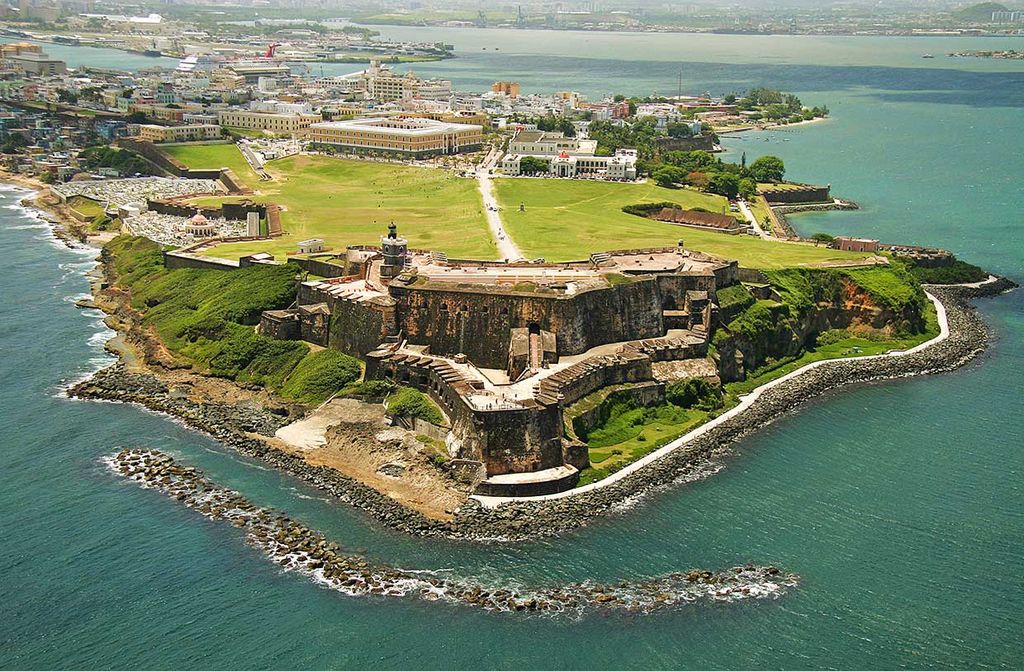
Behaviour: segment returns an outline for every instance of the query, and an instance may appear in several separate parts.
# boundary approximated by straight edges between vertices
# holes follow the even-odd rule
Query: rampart
[[[588,290],[574,295],[517,292],[505,290],[469,290],[428,285],[408,287],[392,284],[390,290],[397,304],[397,325],[411,344],[429,345],[433,353],[445,356],[463,353],[478,365],[489,368],[505,368],[511,329],[535,327],[555,333],[559,355],[579,354],[598,345],[644,337],[656,337],[663,334],[662,308],[656,279],[651,277],[609,287]]]
[[[761,193],[770,204],[777,204],[825,203],[832,200],[829,186],[797,185],[788,184],[777,188],[768,187],[761,189]]]
[[[546,405],[556,404],[569,405],[601,388],[613,385],[646,381],[653,379],[652,363],[651,358],[637,352],[622,352],[617,354],[589,358],[553,374],[542,380],[535,390],[534,397],[539,403]]]
[[[307,272],[320,277],[329,278],[334,278],[343,277],[351,274],[345,264],[334,263],[323,259],[307,257],[297,257],[290,258],[290,262],[294,263]]]
[[[528,402],[525,406],[515,407],[500,404],[497,400],[492,404],[479,404],[470,400],[478,389],[447,361],[433,357],[392,352],[386,349],[372,352],[366,357],[366,379],[385,378],[422,390],[443,408],[452,425],[452,432],[458,441],[458,458],[481,461],[488,476],[519,472],[533,472],[563,465],[561,408],[558,404],[544,405]]]
[[[353,355],[362,356],[377,349],[380,344],[396,333],[396,314],[394,301],[386,296],[351,296],[320,289],[307,283],[300,283],[296,302],[300,305],[325,304],[330,312],[327,346]],[[332,286],[344,287],[344,282]]]

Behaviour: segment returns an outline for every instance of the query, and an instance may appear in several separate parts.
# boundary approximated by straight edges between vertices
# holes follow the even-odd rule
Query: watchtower
[[[406,239],[397,235],[397,227],[393,221],[388,228],[388,236],[381,236],[381,251],[383,260],[380,272],[381,278],[387,280],[393,279],[403,271],[408,251],[408,243]]]

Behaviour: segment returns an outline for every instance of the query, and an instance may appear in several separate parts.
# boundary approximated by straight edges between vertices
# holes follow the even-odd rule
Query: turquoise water
[[[13,206],[17,193],[0,191],[0,244],[6,253],[0,298],[0,442],[6,457],[0,476],[0,668],[600,669],[1022,668],[1019,634],[1024,626],[1024,510],[1020,380],[1024,372],[1024,292],[981,304],[997,338],[983,360],[948,376],[848,388],[783,419],[737,447],[726,468],[712,479],[649,497],[633,509],[563,538],[522,545],[487,547],[411,539],[385,529],[301,484],[250,462],[165,418],[131,407],[66,400],[58,390],[106,361],[100,315],[74,309],[92,255],[54,244],[44,226]],[[740,40],[735,37],[647,36],[479,31],[419,31],[417,39],[453,41],[463,58],[430,66],[466,85],[513,77],[536,89],[644,92],[658,79],[674,84],[681,60],[689,89],[713,88],[715,79],[785,87],[833,108],[835,118],[820,124],[728,141],[731,150],[781,155],[796,178],[831,182],[836,192],[861,202],[863,211],[801,217],[799,227],[937,244],[1021,280],[1024,246],[1015,235],[1020,223],[1024,106],[1024,64],[920,60],[918,54],[972,48],[958,39],[946,46],[917,40]],[[646,617],[611,615],[580,620],[494,615],[435,603],[344,597],[279,570],[243,544],[241,534],[108,475],[98,459],[127,444],[165,449],[258,503],[283,509],[353,549],[400,566],[450,570],[494,583],[636,578],[697,566],[718,567],[746,561],[775,562],[804,576],[801,588],[779,601],[683,610]],[[572,58],[572,41],[584,39],[602,59]],[[502,55],[469,49],[485,37]]]

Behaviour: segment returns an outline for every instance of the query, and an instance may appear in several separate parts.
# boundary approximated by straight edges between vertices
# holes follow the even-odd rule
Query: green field
[[[662,246],[673,246],[682,238],[687,247],[730,259],[737,259],[743,267],[774,268],[817,265],[863,259],[871,255],[833,250],[806,244],[765,241],[746,235],[728,235],[649,220],[622,212],[623,205],[651,202],[671,201],[688,208],[701,208],[715,212],[728,212],[726,200],[722,197],[684,189],[667,189],[651,183],[631,184],[539,179],[496,179],[496,192],[503,209],[502,215],[506,229],[528,258],[542,257],[550,261],[574,260],[588,257],[590,253],[617,249]],[[526,207],[524,212],[519,211],[520,202]]]
[[[350,244],[375,244],[393,219],[412,247],[443,251],[454,257],[495,259],[497,250],[486,224],[481,200],[473,180],[456,177],[443,170],[313,156],[296,156],[268,163],[266,167],[275,180],[260,182],[234,145],[178,145],[166,149],[177,158],[193,168],[230,167],[239,178],[258,192],[253,199],[282,205],[285,236],[269,241],[223,245],[207,251],[207,255],[234,258],[265,250],[280,258],[297,249],[297,241],[313,237],[324,238],[329,248],[340,250]],[[495,187],[506,229],[527,257],[559,261],[586,258],[593,252],[636,247],[673,246],[682,238],[687,247],[735,260],[748,267],[773,268],[810,266],[859,260],[871,255],[833,250],[806,244],[765,241],[746,235],[728,235],[649,220],[622,212],[623,205],[667,201],[715,212],[729,212],[725,198],[686,189],[665,189],[652,183],[628,184],[565,180],[496,178]],[[217,203],[217,199],[202,199],[203,204]]]
[[[180,144],[160,147],[163,151],[179,160],[189,167],[195,169],[207,169],[228,168],[232,170],[238,178],[252,188],[256,188],[259,178],[234,144]]]
[[[274,176],[274,181],[256,182],[250,170],[242,179],[257,190],[254,200],[277,203],[283,207],[282,222],[286,235],[273,240],[223,245],[207,251],[209,255],[233,259],[253,252],[268,251],[280,259],[297,249],[297,242],[309,238],[323,238],[329,248],[340,250],[351,244],[376,244],[390,222],[395,222],[412,247],[444,251],[452,256],[492,259],[498,254],[486,224],[481,199],[473,180],[459,178],[444,170],[408,167],[392,164],[345,160],[318,156],[295,156],[268,163],[265,169]],[[191,147],[175,147],[177,157],[192,167],[206,167],[212,164],[234,167],[225,160],[234,151],[236,161],[245,162],[234,145],[208,145]],[[202,203],[214,203],[218,199],[201,199]]]

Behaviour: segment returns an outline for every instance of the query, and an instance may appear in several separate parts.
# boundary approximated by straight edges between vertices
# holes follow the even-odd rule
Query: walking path
[[[236,144],[243,156],[257,174],[261,180],[272,180],[271,176],[265,171],[263,162],[260,158],[257,153],[253,151],[247,142],[240,142]]]
[[[500,259],[507,261],[512,261],[524,258],[523,253],[511,239],[505,231],[500,216],[498,203],[494,195],[491,177],[491,169],[496,164],[500,154],[500,150],[492,149],[481,163],[477,170],[477,176],[478,188],[481,194],[489,227],[497,245]]]
[[[752,226],[753,229],[760,238],[764,240],[769,240],[772,236],[762,228],[745,200],[739,200],[738,203],[741,211]]]

